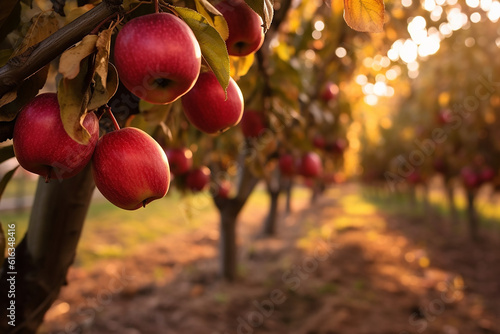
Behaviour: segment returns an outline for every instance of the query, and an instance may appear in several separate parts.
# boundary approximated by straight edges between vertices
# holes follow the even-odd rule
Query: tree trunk
[[[0,319],[0,333],[15,333],[34,334],[43,321],[44,315],[58,296],[61,286],[66,284],[66,274],[76,255],[76,249],[92,195],[94,187],[89,164],[81,173],[74,177],[60,182],[54,179],[47,185],[41,177],[38,184],[27,233],[16,249],[15,260],[15,269],[10,267],[7,259],[4,263],[0,281]],[[12,320],[6,317],[13,312],[6,310],[15,301],[15,328],[6,322]],[[15,297],[7,298],[12,285],[7,282],[9,278],[15,278]]]
[[[475,197],[475,192],[472,190],[467,190],[467,213],[469,228],[469,236],[472,240],[476,241],[478,238],[478,221],[477,212],[476,212],[474,203]]]
[[[227,207],[220,212],[220,264],[221,276],[226,280],[231,282],[235,280],[237,276],[237,256],[236,233],[236,222],[239,211],[235,210],[231,207]]]
[[[278,202],[280,192],[278,191],[268,191],[268,192],[270,199],[270,206],[268,216],[267,216],[264,224],[263,235],[266,236],[274,236],[276,233],[276,224],[278,216]]]

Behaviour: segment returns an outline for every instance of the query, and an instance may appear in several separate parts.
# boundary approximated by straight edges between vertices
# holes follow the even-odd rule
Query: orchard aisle
[[[299,334],[354,333],[500,333],[494,311],[499,305],[498,269],[492,273],[494,265],[499,260],[497,255],[487,253],[484,245],[477,251],[461,250],[471,256],[483,256],[483,263],[491,265],[471,268],[475,262],[451,247],[442,236],[409,219],[386,216],[361,196],[361,189],[354,183],[331,188],[313,207],[307,208],[307,199],[294,201],[294,213],[278,222],[278,238],[267,239],[257,238],[267,207],[252,202],[244,210],[238,233],[240,237],[240,280],[231,286],[217,280],[217,217],[208,215],[205,227],[193,233],[163,239],[143,247],[138,254],[126,260],[102,261],[89,271],[74,268],[68,278],[69,286],[64,288],[60,299],[47,315],[47,323],[42,333],[76,332],[72,326],[84,326],[83,333],[157,334],[168,333],[198,333],[202,334],[251,333]],[[463,261],[454,261],[456,255],[463,256]],[[434,237],[436,242],[426,241]]]

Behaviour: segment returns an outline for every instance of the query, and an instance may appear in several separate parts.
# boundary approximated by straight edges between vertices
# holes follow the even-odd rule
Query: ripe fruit
[[[321,162],[321,158],[314,152],[308,152],[302,156],[299,170],[301,175],[305,177],[309,177],[313,178],[317,177],[321,175],[323,171]]]
[[[437,116],[437,120],[439,124],[443,125],[448,123],[452,121],[452,111],[448,109],[444,109],[440,110]]]
[[[199,74],[201,63],[201,49],[192,31],[187,24],[172,14],[157,13],[142,16],[132,19],[122,28],[117,37],[114,49],[114,58],[120,81],[135,95],[151,103],[160,104],[165,104],[173,102],[192,88]]]
[[[279,167],[282,174],[286,176],[290,177],[295,175],[297,171],[297,166],[296,161],[292,155],[290,154],[285,154],[280,157],[279,162]]]
[[[169,189],[170,177],[169,165],[165,153],[158,143],[145,132],[136,128],[125,128],[105,134],[98,142],[92,160],[92,171],[97,188],[111,203],[123,209],[134,210],[146,205],[156,199],[164,197]]]
[[[211,172],[207,167],[203,166],[204,167],[197,168],[189,171],[186,177],[186,186],[194,192],[202,191],[209,183],[210,179]]]
[[[407,181],[411,184],[417,184],[422,182],[423,181],[422,177],[419,172],[420,171],[415,170],[407,177]]]
[[[480,180],[478,176],[475,172],[471,167],[464,167],[461,171],[461,177],[465,187],[468,188],[475,188],[479,186],[480,182]]]
[[[346,140],[342,138],[339,138],[329,145],[329,148],[332,154],[335,155],[339,156],[343,155],[344,152],[348,145],[347,141]]]
[[[212,72],[207,72],[201,73],[194,87],[185,95],[181,99],[185,114],[188,119],[195,127],[204,132],[211,134],[223,132],[229,128],[238,124],[243,114],[243,97],[241,91],[235,82],[231,77],[227,91],[227,100],[223,89]]]
[[[236,56],[246,56],[257,51],[261,46],[264,40],[264,34],[262,26],[262,20],[259,15],[254,12],[243,0],[226,0],[220,2],[215,6],[221,13],[224,17],[228,25],[229,35],[226,44],[229,55]]]
[[[492,167],[488,166],[484,166],[479,173],[479,177],[480,181],[484,183],[493,180],[495,176],[495,171]]]
[[[215,197],[224,198],[229,198],[229,194],[231,189],[231,185],[230,181],[226,180],[222,180],[215,185]]]
[[[94,113],[88,113],[83,121],[83,125],[91,135],[88,145],[82,145],[70,138],[64,129],[60,114],[60,110],[56,93],[45,93],[37,96],[24,107],[19,114],[15,124],[13,136],[14,140],[13,144],[16,157],[22,167],[29,171],[45,177],[47,181],[54,178],[65,179],[74,176],[84,168],[90,160],[98,139],[99,131],[98,119]]]
[[[245,138],[256,138],[262,135],[267,127],[267,123],[265,118],[262,112],[251,110],[245,110],[242,117],[240,125],[243,134]]]
[[[321,99],[326,102],[328,102],[337,98],[339,92],[339,88],[335,83],[329,82],[325,85],[325,86],[320,95]]]
[[[170,172],[175,176],[184,174],[190,170],[192,166],[192,153],[189,149],[185,148],[175,148],[166,150],[166,154],[169,164],[170,168]]]
[[[315,135],[313,139],[313,146],[319,149],[324,149],[326,145],[326,143],[324,137],[321,135]]]

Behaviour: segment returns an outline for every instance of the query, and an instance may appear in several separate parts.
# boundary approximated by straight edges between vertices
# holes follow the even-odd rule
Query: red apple
[[[227,92],[227,100],[223,89],[212,72],[207,72],[201,73],[194,87],[185,95],[181,99],[185,114],[188,119],[195,127],[204,132],[211,134],[220,133],[239,123],[243,113],[243,97],[241,91],[235,82],[231,77]]]
[[[283,154],[279,159],[279,167],[282,174],[289,177],[294,176],[297,172],[297,164],[295,158],[290,154]]]
[[[191,169],[192,165],[192,153],[189,149],[185,148],[175,148],[166,150],[166,155],[169,163],[171,175],[172,174],[175,176],[181,175],[187,173]]]
[[[206,167],[205,166],[198,168],[194,169],[188,172],[186,176],[186,186],[194,192],[198,192],[203,190],[209,183],[210,179],[211,171]]]
[[[495,171],[492,167],[488,166],[486,166],[482,168],[479,174],[479,178],[481,182],[486,183],[484,182],[489,182],[495,178]]]
[[[141,16],[133,19],[126,23],[117,36],[114,48],[114,58],[120,81],[134,94],[140,98],[154,104],[165,104],[173,102],[192,88],[200,72],[201,60],[201,49],[192,31],[186,23],[172,14],[162,13],[158,13]]]
[[[262,135],[267,127],[267,122],[262,112],[251,110],[245,110],[242,117],[240,125],[243,134],[245,138],[256,138]]]
[[[480,183],[480,179],[473,169],[470,167],[464,167],[461,171],[461,177],[465,187],[468,188],[474,188],[478,187]]]
[[[323,171],[322,166],[321,159],[316,153],[312,152],[308,152],[302,156],[300,167],[300,174],[305,177],[315,178],[321,176]]]
[[[342,138],[338,138],[332,143],[330,143],[329,148],[332,154],[340,156],[343,154],[348,145],[347,141],[346,140]]]
[[[419,171],[415,170],[407,177],[407,181],[411,184],[417,184],[422,182],[423,181]]]
[[[37,96],[22,109],[17,118],[14,129],[13,144],[16,157],[20,165],[27,170],[36,174],[46,177],[47,182],[50,179],[64,179],[74,176],[88,164],[94,151],[99,136],[99,126],[97,116],[92,112],[87,114],[82,124],[91,135],[88,145],[82,145],[70,138],[64,128],[61,118],[57,95],[53,93],[45,93]]]
[[[169,164],[164,151],[154,139],[143,131],[136,128],[124,128],[105,134],[98,142],[92,160],[92,170],[96,186],[106,199],[120,208],[128,210],[134,210],[145,206],[152,201],[164,197],[169,189],[170,177]]]
[[[448,170],[448,167],[444,158],[440,157],[436,157],[433,162],[433,166],[436,172],[443,174],[446,174]]]
[[[328,102],[337,98],[339,92],[339,88],[335,83],[329,82],[325,85],[325,86],[320,95],[321,99],[326,102]]]
[[[450,122],[451,122],[452,115],[452,111],[448,109],[443,109],[441,110],[440,110],[437,116],[438,123],[442,125],[446,124]]]
[[[227,180],[225,180],[218,182],[215,186],[215,196],[221,198],[229,198],[229,194],[231,189],[231,182]]]
[[[321,135],[315,135],[313,139],[313,146],[319,149],[324,149],[326,144],[324,137]]]
[[[224,0],[215,5],[224,17],[228,25],[229,35],[226,44],[229,55],[236,56],[246,56],[257,51],[261,46],[264,40],[264,34],[262,26],[263,22],[259,15],[254,12],[243,0]]]

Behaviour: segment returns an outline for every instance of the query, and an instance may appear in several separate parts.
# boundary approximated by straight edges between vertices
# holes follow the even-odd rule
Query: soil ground
[[[47,314],[45,323],[40,333],[150,334],[187,333],[212,334],[254,333],[299,334],[393,334],[414,333],[477,334],[500,333],[500,239],[497,231],[484,230],[480,243],[472,243],[463,234],[454,234],[443,217],[433,216],[426,218],[387,214],[361,195],[360,188],[353,183],[330,188],[312,207],[306,200],[294,201],[292,213],[279,219],[277,238],[261,238],[259,234],[267,207],[246,207],[238,224],[239,248],[239,279],[231,284],[222,282],[218,277],[217,247],[218,225],[216,217],[208,217],[205,225],[197,230],[166,237],[144,245],[133,256],[123,259],[98,261],[91,269],[71,268],[68,277],[68,286],[64,287],[58,300]]]

